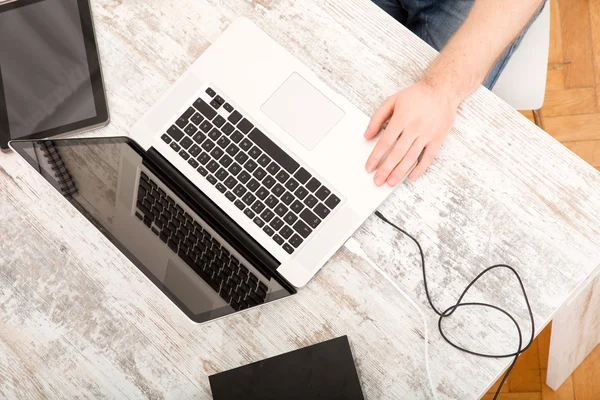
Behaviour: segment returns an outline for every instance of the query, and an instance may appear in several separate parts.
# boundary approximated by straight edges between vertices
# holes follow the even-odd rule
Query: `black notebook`
[[[35,157],[37,160],[40,172],[44,175],[51,171],[52,179],[49,180],[63,196],[68,197],[72,196],[77,193],[77,189],[73,180],[61,157],[59,150],[54,145],[51,141],[40,141],[37,146],[34,147]],[[38,155],[38,149],[40,154]]]
[[[217,374],[209,377],[212,392],[214,400],[364,400],[363,394],[347,336],[335,339]]]

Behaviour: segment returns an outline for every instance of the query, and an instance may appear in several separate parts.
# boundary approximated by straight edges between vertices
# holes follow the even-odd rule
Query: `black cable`
[[[534,324],[534,318],[525,288],[519,275],[513,267],[503,264],[498,264],[487,268],[478,275],[469,284],[464,290],[455,304],[447,308],[445,311],[441,312],[435,307],[431,298],[428,286],[427,279],[424,254],[421,246],[417,239],[401,228],[391,222],[378,211],[375,211],[375,215],[385,222],[404,234],[416,243],[420,253],[423,279],[426,296],[430,306],[439,317],[438,324],[438,330],[445,341],[452,346],[464,352],[478,356],[492,358],[502,358],[515,357],[503,377],[493,399],[497,399],[500,391],[507,378],[514,366],[520,354],[528,349],[533,342],[535,329]],[[468,306],[475,307],[484,307],[496,310],[506,315],[513,323],[517,330],[519,338],[519,343],[518,350],[512,353],[502,354],[479,353],[460,346],[448,338],[444,332],[442,325],[443,319],[449,317],[459,308]],[[530,318],[531,326],[531,336],[526,346],[522,347],[523,342],[522,333],[520,326],[514,317],[507,311],[497,306],[491,304],[475,302],[462,303],[462,300],[473,285],[484,275],[488,272],[497,268],[506,268],[516,276],[525,300]]]

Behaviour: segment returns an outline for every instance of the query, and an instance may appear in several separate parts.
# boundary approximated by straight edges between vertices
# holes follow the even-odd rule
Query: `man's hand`
[[[422,175],[432,162],[435,154],[452,127],[456,116],[457,108],[461,100],[452,96],[446,96],[443,90],[437,90],[427,82],[423,80],[388,98],[381,107],[371,118],[369,125],[364,135],[366,139],[372,139],[379,133],[385,121],[389,120],[388,124],[378,141],[366,164],[366,168],[369,173],[377,170],[374,177],[375,184],[380,186],[386,182],[391,186],[397,185],[417,160],[422,153],[419,163],[409,176],[410,180],[414,181]]]

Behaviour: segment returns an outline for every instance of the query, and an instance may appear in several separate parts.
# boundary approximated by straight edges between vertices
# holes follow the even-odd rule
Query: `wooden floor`
[[[551,38],[545,103],[541,110],[544,129],[555,138],[594,167],[600,170],[600,0],[551,0]],[[538,337],[530,349],[521,356],[503,388],[499,399],[510,400],[600,400],[600,345],[590,355],[555,393],[545,384],[551,326],[549,326]],[[492,400],[495,387],[483,399]],[[524,115],[533,120],[531,111],[523,111]]]

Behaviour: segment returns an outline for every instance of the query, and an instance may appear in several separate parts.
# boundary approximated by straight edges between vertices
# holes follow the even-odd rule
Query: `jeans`
[[[438,51],[440,51],[459,28],[467,17],[473,5],[475,0],[371,0],[377,5]],[[509,46],[500,57],[490,71],[482,84],[489,89],[492,89],[508,61],[520,43],[526,31],[544,7],[545,1],[519,36]]]

